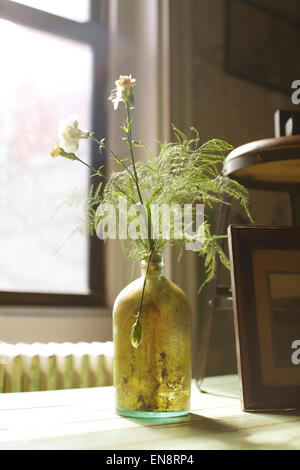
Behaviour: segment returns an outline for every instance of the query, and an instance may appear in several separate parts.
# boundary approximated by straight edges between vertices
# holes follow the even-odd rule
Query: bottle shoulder
[[[175,305],[185,309],[190,310],[190,304],[186,294],[182,289],[164,276],[156,277],[149,277],[147,281],[144,297],[144,302],[147,303],[151,302],[159,305],[166,304]],[[130,308],[139,302],[142,291],[144,281],[144,277],[143,275],[126,286],[118,295],[114,304],[114,311],[125,304]]]

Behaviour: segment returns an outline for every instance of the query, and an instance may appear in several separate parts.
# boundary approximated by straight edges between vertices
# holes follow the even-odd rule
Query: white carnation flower
[[[77,116],[72,116],[60,122],[59,129],[59,135],[61,140],[61,144],[65,151],[70,152],[76,152],[79,147],[79,140],[82,138],[86,138],[89,133],[85,130],[80,129],[78,124],[78,120]]]
[[[111,91],[111,95],[109,96],[108,100],[112,101],[115,110],[117,109],[120,102],[124,102],[127,100],[132,100],[133,103],[132,93],[131,89],[136,85],[136,79],[132,78],[131,74],[130,76],[124,75],[120,75],[119,79],[115,81],[115,83],[116,87]]]

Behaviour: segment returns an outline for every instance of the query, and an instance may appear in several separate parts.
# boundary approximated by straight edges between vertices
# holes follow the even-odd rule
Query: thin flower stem
[[[104,148],[111,153],[120,165],[127,171],[131,178],[135,181],[134,175],[133,175],[129,169],[117,156],[108,146],[104,144]]]
[[[130,108],[130,104],[126,101],[126,105],[128,124],[128,137],[127,141],[130,152],[133,168],[135,180],[135,182],[138,194],[141,204],[143,204],[143,200],[141,194],[138,182],[138,176],[136,170],[135,162],[133,154],[132,136],[131,131],[131,121]]]
[[[136,323],[139,323],[142,311],[142,307],[146,283],[151,259],[153,252],[152,250],[151,252],[148,259],[145,275],[143,285],[140,301],[139,306],[137,318]]]
[[[91,134],[89,138],[95,142],[99,145],[99,149],[102,146],[104,148],[113,155],[113,156],[118,162],[129,174],[131,178],[135,181],[134,175],[130,172],[129,168],[122,162],[116,154],[108,145],[103,142],[100,142],[97,138],[92,135]]]
[[[141,194],[138,181],[138,177],[136,169],[134,157],[133,152],[133,147],[131,129],[131,120],[130,109],[130,105],[126,100],[126,105],[128,124],[128,137],[127,142],[129,147],[132,163],[134,174],[133,176],[132,174],[128,168],[123,164],[115,153],[105,144],[92,135],[90,135],[90,138],[100,146],[98,147],[102,146],[111,153],[126,170],[134,180],[137,190],[140,202],[143,204],[143,200]]]
[[[99,175],[98,170],[88,164],[82,160],[78,157],[76,155],[76,160],[80,162],[84,165],[88,167],[89,169],[93,171]]]
[[[103,141],[99,141],[97,138],[92,135],[89,136],[89,138],[98,144],[100,149],[101,145],[102,146],[115,157],[119,164],[121,164],[128,173],[135,183],[137,190],[139,199],[141,204],[143,205],[143,201],[140,190],[133,152],[133,145],[131,129],[131,116],[130,109],[131,111],[130,103],[126,100],[127,119],[127,123],[128,135],[127,142],[130,152],[134,176],[131,172],[126,166],[118,157]],[[150,215],[150,220],[148,220],[148,236],[149,246],[151,253],[149,259],[149,264],[150,262],[151,255],[154,250],[154,242],[151,235],[151,213]],[[94,169],[78,158],[78,160],[90,168],[91,168],[98,174],[98,170]],[[126,196],[127,194],[115,185],[120,192]],[[143,290],[141,302],[144,294],[144,288]],[[135,202],[129,197],[133,203]]]
[[[100,146],[101,144],[101,142],[95,137],[90,133],[88,138],[89,138],[95,142]]]
[[[81,162],[83,164],[93,171],[97,175],[102,177],[108,181],[109,179],[104,175],[99,173],[99,170],[96,169],[85,162],[78,157],[76,157],[77,161]],[[136,203],[135,202],[131,197],[127,195],[127,193],[122,190],[116,183],[112,181],[112,183],[116,188],[116,189],[130,199],[132,203]]]
[[[131,117],[130,108],[131,110],[130,103],[126,100],[127,120],[128,136],[127,141],[131,156],[132,164],[135,178],[134,178],[137,190],[141,204],[143,205],[143,201],[140,190],[138,181],[138,177],[136,169],[134,157],[133,152],[133,146],[131,128]],[[152,253],[154,249],[154,242],[151,235],[151,213],[150,215],[150,220],[148,220],[148,233],[149,247]]]

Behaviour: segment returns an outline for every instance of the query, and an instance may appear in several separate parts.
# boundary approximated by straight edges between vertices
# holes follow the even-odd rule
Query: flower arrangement
[[[194,250],[205,259],[206,278],[201,288],[214,277],[218,257],[223,265],[229,269],[229,260],[219,244],[221,236],[213,234],[207,216],[203,213],[203,221],[196,232],[191,231],[195,216],[195,206],[197,202],[209,208],[216,204],[228,204],[224,199],[224,194],[240,202],[251,220],[248,208],[248,191],[237,182],[222,175],[219,169],[232,146],[222,140],[214,139],[201,144],[198,132],[192,127],[193,137],[189,139],[186,135],[173,126],[174,142],[159,142],[160,150],[156,156],[150,148],[144,146],[140,140],[136,140],[132,137],[134,102],[133,89],[136,85],[136,80],[130,76],[120,76],[116,83],[109,98],[116,111],[120,103],[124,104],[126,116],[122,129],[129,153],[129,157],[119,158],[108,145],[104,137],[100,141],[93,133],[79,127],[78,119],[74,117],[64,122],[60,127],[61,142],[50,152],[52,157],[61,157],[82,163],[90,168],[93,176],[98,176],[102,180],[96,185],[91,185],[89,194],[83,199],[88,215],[87,220],[79,224],[76,230],[91,234],[102,230],[105,215],[101,208],[111,205],[117,214],[117,221],[125,220],[131,223],[134,215],[120,206],[119,201],[121,196],[129,203],[135,205],[142,221],[138,226],[145,235],[134,239],[126,238],[122,241],[127,253],[136,261],[146,259],[147,267],[139,307],[131,333],[131,344],[138,348],[142,335],[140,319],[142,314],[144,292],[146,287],[149,264],[153,253],[162,251],[167,244],[177,245],[183,251],[185,244],[199,240],[199,232],[203,233],[202,243],[194,245]],[[178,222],[175,212],[169,221],[170,231],[168,236],[156,236],[152,205],[182,207],[188,204],[192,205],[192,220],[182,222],[181,236],[176,238],[176,230]],[[113,172],[108,179],[103,175],[101,167],[95,168],[79,158],[77,153],[81,139],[91,139],[98,147],[100,155],[103,150],[120,166],[120,171]],[[147,162],[137,162],[134,155],[138,148],[147,152],[149,156]],[[70,198],[66,202],[69,206],[78,203],[78,197]],[[157,223],[162,223],[160,217]]]

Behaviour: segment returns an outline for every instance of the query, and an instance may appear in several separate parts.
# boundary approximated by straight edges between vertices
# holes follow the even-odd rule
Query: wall
[[[204,140],[216,137],[224,139],[236,146],[258,139],[274,136],[273,114],[278,109],[293,109],[290,97],[251,82],[236,77],[225,72],[225,0],[189,0],[192,4],[191,26],[189,34],[189,39],[193,52],[193,61],[191,67],[191,88],[193,97],[192,116],[192,123],[199,131]],[[212,345],[209,357],[208,374],[231,372],[235,369],[235,353],[232,312],[219,312],[214,321]],[[265,225],[272,224],[290,224],[290,213],[287,195],[260,191],[251,191],[251,207],[256,223]],[[285,15],[295,18],[295,11],[299,11],[299,2],[263,1],[257,1],[273,8]],[[235,205],[233,209],[234,217],[231,221],[246,222],[245,218]]]
[[[192,85],[195,105],[193,109],[193,120],[204,140],[214,137],[218,137],[228,141],[235,146],[251,141],[274,136],[273,116],[276,109],[288,109],[293,108],[290,98],[249,81],[236,77],[225,72],[225,0],[201,0],[201,2],[193,1],[193,13],[191,31],[194,61],[192,69]],[[267,223],[272,221],[271,207],[268,207],[268,213],[259,203],[263,197],[267,205],[270,197],[266,194],[255,194],[252,206],[255,213],[257,223]],[[272,194],[272,201],[275,205],[280,204],[281,196],[277,198]]]
[[[1,341],[12,343],[16,343],[20,342],[27,343],[42,342],[40,343],[55,342],[78,342],[107,341],[111,340],[111,312],[105,309],[87,308],[88,309],[76,308],[49,308],[41,307],[29,308],[1,307],[0,313],[1,335]]]

